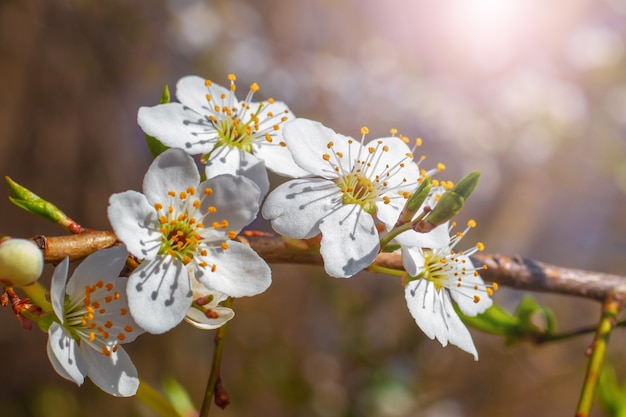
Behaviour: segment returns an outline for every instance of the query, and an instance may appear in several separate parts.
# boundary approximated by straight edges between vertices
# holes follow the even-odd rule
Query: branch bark
[[[485,280],[518,289],[572,295],[602,301],[606,300],[610,295],[620,302],[626,302],[626,277],[617,275],[561,267],[517,256],[512,257],[503,255],[482,253],[471,256],[476,265],[486,265],[488,269],[481,271],[481,275]],[[37,236],[34,240],[44,252],[45,262],[58,263],[68,255],[72,261],[82,259],[97,250],[112,246],[117,243],[115,233],[106,231],[89,231],[83,234],[53,237]],[[263,258],[270,264],[277,263],[319,265],[323,264],[321,256],[291,245],[278,236],[272,236],[260,233],[250,232],[241,235],[238,239],[248,244]],[[389,268],[402,269],[401,256],[396,253],[380,253],[375,260],[376,264]]]

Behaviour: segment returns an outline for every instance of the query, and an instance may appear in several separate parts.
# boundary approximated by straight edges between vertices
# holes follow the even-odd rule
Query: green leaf
[[[176,380],[172,378],[165,378],[162,382],[163,389],[172,406],[176,409],[179,415],[184,416],[188,416],[197,415],[197,411],[194,406],[190,396],[186,389]]]
[[[555,321],[553,313],[547,308],[537,304],[531,296],[525,296],[521,301],[513,315],[498,305],[494,305],[481,314],[471,317],[465,315],[457,309],[460,316],[465,323],[479,330],[492,334],[504,336],[506,345],[508,345],[525,340],[532,341],[537,341],[553,333],[555,329]],[[537,325],[538,321],[542,325]]]
[[[65,214],[53,204],[45,200],[25,187],[22,186],[11,179],[10,177],[6,176],[5,179],[7,181],[11,194],[8,199],[17,206],[30,213],[35,214],[53,222],[58,223],[67,218]]]
[[[601,373],[598,384],[598,402],[608,416],[617,417],[626,417],[626,385],[620,386],[617,380],[614,369],[611,367],[606,366]]]
[[[145,139],[148,147],[153,158],[155,158],[169,148],[163,144],[156,138],[145,133]],[[159,104],[165,104],[170,103],[170,94],[168,86],[166,85],[159,100]]]

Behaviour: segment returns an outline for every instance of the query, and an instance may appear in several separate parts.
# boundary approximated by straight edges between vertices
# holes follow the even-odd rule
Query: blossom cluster
[[[387,137],[367,141],[368,128],[362,128],[359,140],[337,133],[316,121],[295,117],[285,104],[271,99],[256,103],[251,101],[259,86],[254,82],[243,102],[236,99],[236,76],[230,75],[227,89],[195,75],[180,79],[175,90],[178,101],[139,109],[137,121],[146,134],[160,141],[167,149],[155,157],[144,177],[143,192],[131,190],[111,195],[107,215],[121,245],[91,254],[76,269],[68,282],[68,258],[56,267],[52,281],[51,298],[54,318],[49,325],[48,356],[58,374],[81,385],[86,376],[111,395],[133,396],[139,384],[136,368],[122,347],[143,332],[164,333],[184,320],[201,329],[216,329],[232,318],[235,312],[219,303],[230,297],[254,296],[266,290],[271,282],[271,270],[259,255],[235,237],[261,214],[278,234],[293,239],[309,239],[320,236],[319,249],[328,276],[346,279],[367,268],[376,272],[375,260],[382,251],[399,251],[404,269],[396,273],[403,287],[410,315],[429,338],[456,345],[478,358],[471,336],[455,311],[455,306],[466,315],[475,316],[490,307],[493,288],[484,283],[469,256],[484,247],[479,243],[467,252],[455,252],[456,245],[475,223],[469,221],[467,230],[453,234],[445,201],[454,191],[452,183],[430,178],[444,166],[428,171],[420,167],[421,158],[413,157],[418,143],[411,147],[407,138],[394,131]],[[268,171],[289,178],[271,191]]]

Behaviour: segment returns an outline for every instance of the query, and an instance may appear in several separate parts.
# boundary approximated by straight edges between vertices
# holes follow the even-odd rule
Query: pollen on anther
[[[250,91],[254,93],[258,91],[260,89],[259,85],[255,82],[250,85]]]
[[[471,228],[475,228],[477,224],[475,220],[474,221],[473,219],[468,221],[467,226]]]
[[[209,213],[213,213],[217,212],[217,208],[214,206],[209,206],[207,210]]]
[[[205,196],[206,195],[208,196],[212,195],[213,191],[212,188],[205,188],[203,192]]]
[[[362,135],[365,135],[369,133],[369,129],[368,128],[364,126],[365,127],[360,128],[362,129],[360,130]]]
[[[227,75],[228,80],[232,82],[235,81],[236,81],[236,75],[232,73],[231,73]]]
[[[328,154],[323,154],[322,156],[325,161],[329,161],[330,159],[330,155]]]
[[[231,239],[235,239],[237,235],[237,232],[232,230],[228,232],[228,238]]]
[[[478,242],[476,245],[477,250],[479,251],[483,251],[485,248],[484,244],[482,242]]]
[[[220,246],[223,248],[221,249],[227,250],[229,248],[228,243],[224,241],[225,242],[222,242]]]
[[[478,295],[474,295],[473,299],[474,303],[476,303],[480,302],[480,297]]]

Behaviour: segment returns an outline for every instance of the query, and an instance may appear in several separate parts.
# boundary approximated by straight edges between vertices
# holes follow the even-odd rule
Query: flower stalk
[[[615,326],[616,322],[616,318],[621,308],[621,303],[618,297],[611,295],[605,301],[602,306],[602,311],[600,321],[590,348],[591,352],[586,373],[575,416],[578,417],[588,417],[591,409],[594,397],[595,391],[603,365],[611,332]]]
[[[223,326],[217,329],[214,340],[214,349],[211,370],[204,398],[199,415],[199,417],[208,417],[210,411],[211,403],[215,400],[216,405],[223,409],[229,404],[228,396],[222,385],[220,372],[221,368],[221,362],[229,323],[227,321]],[[232,298],[229,298],[223,302],[224,307],[232,308]]]

